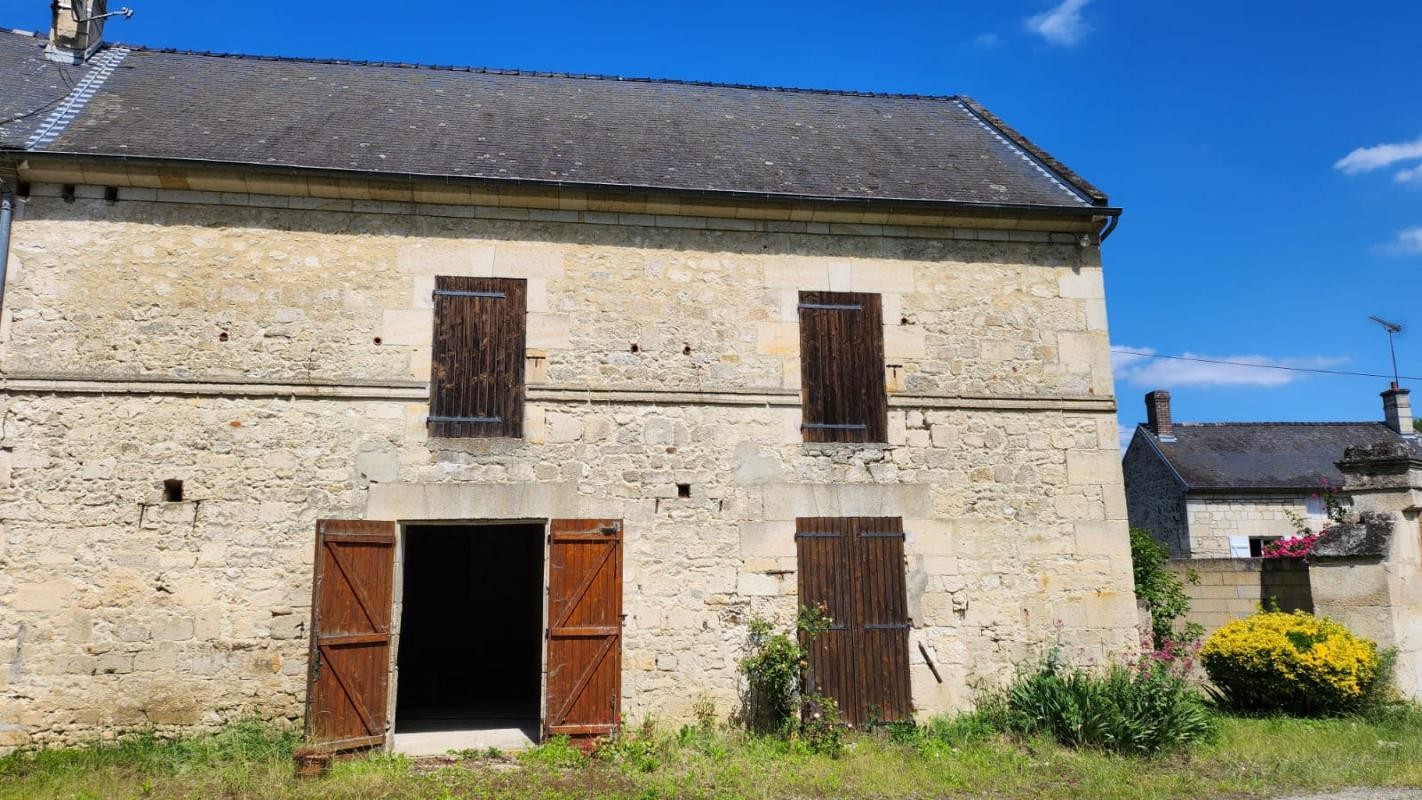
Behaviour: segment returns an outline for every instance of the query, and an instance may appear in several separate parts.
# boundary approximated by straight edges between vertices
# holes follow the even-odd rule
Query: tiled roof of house
[[[43,59],[44,40],[28,33],[0,30],[0,120],[40,108],[41,112],[0,126],[0,148],[43,152],[457,178],[475,178],[594,187],[620,187],[850,201],[897,201],[1034,208],[1071,213],[1101,213],[1106,196],[967,98],[798,90],[685,82],[212,54],[106,45],[88,65],[60,66]]]
[[[1135,437],[1146,437],[1165,458],[1190,491],[1265,490],[1290,489],[1316,490],[1324,483],[1340,487],[1344,477],[1335,465],[1348,447],[1400,441],[1422,454],[1416,439],[1401,436],[1380,422],[1300,423],[1263,422],[1257,423],[1174,423],[1174,440],[1160,438],[1144,425],[1138,426]]]

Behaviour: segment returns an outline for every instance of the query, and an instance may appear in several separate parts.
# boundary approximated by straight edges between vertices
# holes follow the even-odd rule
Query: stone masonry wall
[[[297,720],[304,696],[312,539],[316,519],[351,517],[404,520],[617,517],[626,521],[623,717],[679,719],[701,695],[732,711],[747,618],[760,613],[787,623],[795,611],[794,516],[883,514],[905,517],[914,703],[925,714],[965,706],[975,685],[1004,679],[1026,655],[1057,637],[1098,657],[1135,644],[1135,622],[1100,273],[1095,251],[1061,245],[695,230],[261,208],[203,202],[61,201],[40,184],[17,220],[0,347],[5,381],[0,426],[0,746],[72,741],[129,726],[213,724],[245,711]],[[496,275],[529,279],[529,399],[525,440],[429,440],[423,428],[434,274]],[[803,445],[799,438],[796,291],[842,288],[884,294],[891,402],[887,445]],[[184,480],[184,502],[162,502],[163,479]],[[918,651],[922,642],[944,680],[938,684]]]
[[[1122,460],[1129,525],[1149,531],[1153,538],[1166,547],[1173,557],[1188,558],[1192,552],[1187,519],[1184,487],[1169,466],[1139,430],[1134,436]]]
[[[1301,494],[1295,496],[1247,495],[1226,496],[1218,495],[1188,497],[1186,503],[1192,556],[1198,558],[1228,558],[1230,554],[1229,537],[1283,537],[1296,535],[1295,525],[1288,514],[1295,514],[1317,531],[1327,520],[1317,516],[1310,517],[1307,496]]]
[[[1300,559],[1227,558],[1171,559],[1166,568],[1185,580],[1185,590],[1191,605],[1187,620],[1202,625],[1206,636],[1229,621],[1250,616],[1266,604],[1273,604],[1283,611],[1303,610],[1312,613],[1314,609],[1314,592],[1311,586],[1309,567]]]

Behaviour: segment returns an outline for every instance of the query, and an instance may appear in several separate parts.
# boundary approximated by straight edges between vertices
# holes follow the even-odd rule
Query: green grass
[[[972,796],[1003,798],[1132,798],[1265,797],[1292,791],[1357,786],[1422,786],[1422,712],[1407,707],[1361,717],[1318,719],[1224,717],[1216,740],[1167,757],[1129,758],[1088,750],[1070,750],[1045,740],[1013,741],[1000,737],[972,717],[935,721],[916,730],[900,728],[879,735],[851,737],[845,754],[837,759],[810,754],[796,745],[726,730],[641,731],[587,761],[559,742],[513,758],[475,752],[429,762],[377,755],[337,763],[324,778],[302,781],[294,778],[291,754],[297,737],[259,723],[236,724],[216,734],[167,741],[147,735],[76,749],[13,754],[0,759],[0,798],[55,798],[65,800],[148,798],[350,798],[354,800],[477,797],[504,798],[873,798]]]

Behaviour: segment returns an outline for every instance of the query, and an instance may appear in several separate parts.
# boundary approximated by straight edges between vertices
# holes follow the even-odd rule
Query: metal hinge
[[[863,430],[867,429],[867,425],[863,424],[842,424],[820,423],[801,423],[801,429],[820,429],[843,430]]]
[[[433,297],[466,297],[485,298],[504,299],[507,295],[501,291],[477,291],[437,289],[433,291]]]
[[[866,624],[864,627],[865,630],[898,630],[907,629],[912,626],[907,623],[894,624],[880,623]]]
[[[428,416],[426,422],[433,423],[466,423],[489,424],[497,424],[502,422],[501,417],[484,417],[480,416],[470,417],[434,416]]]
[[[825,310],[861,310],[862,306],[858,304],[829,304],[807,303],[800,303],[798,309]]]

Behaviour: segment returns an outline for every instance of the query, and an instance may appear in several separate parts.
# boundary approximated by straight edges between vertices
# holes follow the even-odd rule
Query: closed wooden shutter
[[[908,620],[904,559],[904,534],[900,517],[798,518],[796,532],[800,602],[807,607],[823,606],[833,621],[832,630],[810,642],[810,682],[813,690],[836,699],[845,721],[858,725],[873,721],[908,719],[912,714],[908,656]]]
[[[383,745],[386,732],[395,537],[395,522],[324,520],[317,525],[305,728],[307,737],[324,748],[342,750]]]
[[[550,524],[548,630],[545,736],[565,735],[584,740],[615,733],[620,720],[622,601],[622,523],[616,520],[552,520]]]
[[[526,283],[523,279],[437,276],[434,297],[434,335],[432,357],[429,433],[433,437],[523,437],[525,339],[526,335]]]
[[[887,438],[887,400],[885,387],[881,299],[878,294],[807,291],[800,293],[799,317],[800,329],[802,385],[802,430],[805,442],[884,442]]]

